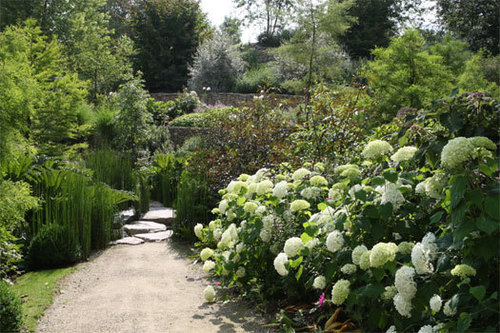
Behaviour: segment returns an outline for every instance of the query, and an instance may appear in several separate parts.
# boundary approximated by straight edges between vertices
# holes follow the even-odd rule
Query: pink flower
[[[325,293],[323,292],[320,296],[320,297],[317,303],[318,307],[321,307],[325,300]]]
[[[222,284],[220,282],[216,282],[216,285],[219,286]]]
[[[324,200],[328,201],[333,200],[333,198],[329,197]]]

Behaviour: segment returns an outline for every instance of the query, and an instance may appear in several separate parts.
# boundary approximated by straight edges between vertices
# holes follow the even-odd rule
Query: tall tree
[[[274,36],[278,33],[280,29],[283,29],[286,21],[296,1],[292,0],[234,0],[238,8],[244,8],[247,14],[246,19],[250,22],[257,23],[263,25],[266,29],[262,32],[267,36]]]
[[[477,51],[482,48],[487,48],[494,56],[500,53],[500,0],[436,0],[438,7],[438,13],[448,29],[462,37],[469,43],[470,47],[473,51]]]
[[[132,30],[131,36],[139,50],[135,58],[136,65],[144,74],[146,85],[149,90],[177,91],[186,85],[188,77],[188,63],[190,63],[198,45],[204,37],[209,26],[205,17],[197,1],[189,0],[139,0],[134,2],[130,9],[130,23]]]

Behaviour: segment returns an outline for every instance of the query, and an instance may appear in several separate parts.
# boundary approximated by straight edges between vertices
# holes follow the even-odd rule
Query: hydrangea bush
[[[328,314],[338,307],[362,331],[378,331],[401,332],[406,331],[439,332],[477,330],[498,330],[498,234],[499,228],[498,161],[495,157],[497,146],[486,137],[458,138],[447,141],[438,159],[418,164],[414,157],[420,148],[411,146],[395,149],[387,142],[380,140],[368,143],[363,150],[364,161],[337,167],[332,175],[324,174],[325,166],[320,163],[293,170],[283,164],[278,172],[261,169],[253,175],[243,174],[220,192],[222,199],[213,213],[219,217],[206,226],[200,224],[193,228],[202,248],[201,257],[207,270],[219,276],[224,287],[237,287],[247,295],[255,293],[264,298],[317,303],[309,313],[317,313],[319,305]]]

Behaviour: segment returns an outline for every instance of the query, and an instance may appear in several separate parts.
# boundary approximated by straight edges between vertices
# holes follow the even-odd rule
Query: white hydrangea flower
[[[412,250],[415,245],[414,243],[410,242],[402,241],[398,246],[399,252],[406,255],[411,254]]]
[[[348,296],[350,292],[350,282],[347,280],[341,279],[336,282],[332,289],[332,303],[336,305],[340,305],[344,303]]]
[[[387,301],[392,300],[397,293],[397,290],[395,286],[393,285],[389,286],[387,286],[385,287],[385,291],[381,294],[380,298],[384,301]]]
[[[263,221],[263,226],[265,229],[269,229],[273,227],[274,223],[274,216],[272,215],[268,215],[264,217],[263,216],[262,223]]]
[[[255,175],[256,179],[256,181],[260,182],[261,181],[268,175],[269,171],[269,170],[265,168],[262,168],[258,170]]]
[[[326,278],[323,276],[318,276],[314,279],[313,284],[313,288],[321,290],[325,288],[326,286]]]
[[[289,272],[288,271],[285,266],[285,265],[288,261],[288,258],[286,254],[284,253],[279,253],[274,260],[274,262],[273,262],[275,270],[277,271],[279,275],[284,276],[288,275]]]
[[[236,276],[239,278],[243,278],[246,274],[246,271],[244,267],[240,266],[236,272]]]
[[[214,254],[214,251],[210,248],[204,248],[200,253],[200,257],[202,261],[206,261],[209,258]]]
[[[468,265],[464,264],[458,264],[460,265],[456,265],[451,271],[451,273],[452,275],[461,277],[463,279],[470,276],[475,276],[476,274],[476,270],[472,267]]]
[[[288,184],[286,181],[282,181],[278,183],[277,183],[274,188],[273,191],[273,195],[280,199],[284,198],[288,193]]]
[[[442,300],[440,296],[438,295],[433,295],[430,300],[429,302],[431,310],[437,312],[439,312],[442,306]]]
[[[254,214],[258,208],[259,206],[254,202],[249,201],[244,204],[243,209],[244,211],[250,214]]]
[[[357,266],[353,264],[346,264],[341,267],[341,272],[347,275],[350,275],[356,272],[357,268]]]
[[[386,263],[395,260],[396,254],[398,252],[398,248],[396,244],[392,243],[386,243],[380,242],[373,247],[370,254],[370,267],[381,267]]]
[[[385,155],[394,149],[392,147],[388,142],[381,140],[375,140],[370,142],[365,146],[365,147],[362,153],[363,157],[366,159],[372,160],[380,157]]]
[[[297,237],[293,237],[288,239],[285,243],[284,247],[284,251],[289,258],[291,258],[295,257],[298,253],[298,252],[304,248],[304,245],[301,239]]]
[[[448,142],[443,148],[441,155],[441,164],[444,168],[448,169],[452,169],[463,168],[463,166],[467,161],[471,159],[471,154],[474,148],[472,144],[467,138],[463,137],[458,137],[448,141]]]
[[[363,189],[363,186],[359,184],[355,184],[355,185],[351,187],[351,188],[348,192],[348,193],[351,197],[351,198],[355,199],[355,193],[356,193]]]
[[[266,213],[266,209],[267,210],[265,206],[260,205],[256,210],[255,213],[257,216],[261,217]]]
[[[324,186],[328,186],[328,181],[323,176],[317,175],[310,178],[310,183],[312,186],[319,187]]]
[[[412,308],[411,299],[409,300],[401,295],[402,294],[396,294],[393,299],[395,307],[399,314],[402,316],[409,318],[411,317],[411,312]]]
[[[209,230],[213,232],[217,226],[217,222],[214,220],[212,221],[210,221],[209,226]]]
[[[449,317],[456,315],[457,311],[457,308],[453,309],[451,307],[451,300],[449,300],[444,304],[443,311],[446,316],[451,316]]]
[[[429,274],[433,272],[434,268],[430,260],[429,251],[425,248],[423,244],[417,243],[413,248],[411,253],[411,257],[412,263],[415,268],[416,272],[421,275],[424,274]]]
[[[388,330],[387,329],[386,333],[397,333],[396,329],[394,325],[390,326]]]
[[[431,325],[426,325],[422,327],[421,327],[418,332],[419,333],[433,333],[433,329]]]
[[[238,243],[236,246],[236,253],[238,253],[238,254],[242,252],[245,246],[243,243]]]
[[[293,173],[292,178],[295,181],[299,181],[303,180],[303,179],[311,174],[311,173],[308,169],[304,168],[300,168]]]
[[[367,247],[363,245],[359,245],[354,248],[354,249],[351,256],[352,258],[353,263],[359,266],[361,256],[366,252],[368,251]]]
[[[259,236],[264,243],[267,243],[271,241],[272,235],[271,231],[265,228],[264,228],[260,230]]]
[[[302,190],[300,194],[301,194],[301,196],[307,199],[315,199],[319,197],[321,195],[322,189],[318,187],[314,187],[314,186],[312,187],[308,187]]]
[[[227,188],[228,192],[235,194],[239,194],[242,188],[247,188],[247,184],[243,181],[231,181],[228,186]]]
[[[199,223],[197,224],[196,224],[194,228],[194,232],[197,238],[200,238],[198,239],[202,240],[203,234],[202,235],[203,225]]]
[[[310,208],[310,203],[304,200],[300,199],[299,200],[295,200],[291,203],[290,208],[292,212],[295,212],[308,209]]]
[[[248,198],[252,198],[253,194],[255,194],[257,189],[257,184],[255,183],[251,183],[248,185],[248,189],[246,194],[244,195]]]
[[[370,268],[370,262],[371,250],[363,253],[362,254],[359,260],[359,267],[364,270],[366,270]]]
[[[381,204],[385,204],[390,202],[395,210],[399,208],[405,201],[403,194],[399,190],[396,184],[390,182],[386,182],[386,184],[382,186],[377,186],[375,190],[376,191],[381,194]]]
[[[279,253],[280,249],[278,243],[275,243],[271,245],[270,248],[269,247],[271,253],[275,255]]]
[[[395,285],[397,289],[399,294],[403,297],[409,300],[413,299],[417,291],[417,287],[416,283],[413,279],[416,273],[414,268],[407,266],[403,266],[397,270],[395,276]]]
[[[435,235],[431,232],[429,232],[422,238],[422,243],[424,246],[429,252],[430,257],[431,259],[435,259],[437,257],[437,253],[439,249],[436,243],[436,239]]]
[[[211,286],[207,286],[204,290],[204,297],[206,301],[210,302],[214,302],[215,298],[215,291],[213,287]]]
[[[241,174],[238,178],[239,182],[240,181],[246,182],[250,176],[247,174]]]
[[[403,147],[399,149],[396,153],[391,156],[391,160],[392,160],[396,162],[401,162],[411,160],[414,156],[417,150],[419,150],[415,147],[411,146],[406,146],[408,147]]]
[[[334,253],[338,251],[342,248],[344,244],[344,240],[342,234],[338,231],[335,230],[328,235],[326,240],[326,244],[327,248],[329,251]]]
[[[208,273],[211,270],[215,268],[216,264],[214,261],[210,260],[206,260],[203,266],[203,268],[204,272]]]
[[[223,199],[225,200],[223,200],[219,203],[219,207],[218,207],[222,214],[224,214],[226,211],[228,207],[228,203],[227,200]]]
[[[222,229],[220,228],[216,228],[215,230],[214,228],[213,235],[214,239],[217,239],[215,240],[219,239],[222,235]]]
[[[260,182],[257,185],[256,191],[258,195],[264,195],[269,192],[272,192],[274,184],[269,180],[264,180]]]

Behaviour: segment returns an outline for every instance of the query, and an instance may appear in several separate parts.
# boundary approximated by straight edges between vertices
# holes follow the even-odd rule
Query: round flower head
[[[398,249],[397,245],[393,243],[382,243],[382,242],[375,245],[372,249],[370,255],[370,267],[381,267],[386,263],[395,260],[396,252],[397,254]]]
[[[350,275],[356,272],[357,268],[357,266],[353,264],[346,264],[341,267],[341,272],[347,275]]]
[[[359,260],[359,267],[364,270],[366,270],[370,268],[370,259],[371,251],[367,251],[363,253],[362,254]]]
[[[197,238],[200,238],[198,239],[202,240],[203,234],[202,235],[203,225],[199,223],[197,224],[196,224],[194,228],[194,232]]]
[[[235,194],[239,194],[242,188],[246,188],[247,186],[245,182],[241,181],[231,181],[228,186],[227,188],[228,192]]]
[[[213,287],[211,286],[207,286],[204,290],[204,297],[206,301],[210,302],[214,302],[215,298],[215,291]]]
[[[424,274],[433,273],[434,269],[430,259],[430,251],[421,243],[417,243],[413,248],[411,254],[411,258],[417,274]]]
[[[313,284],[313,288],[321,290],[325,288],[326,286],[326,278],[323,276],[319,276],[315,278]]]
[[[256,191],[258,195],[263,195],[273,190],[273,185],[272,181],[268,180],[264,180],[260,182],[257,185]]]
[[[238,178],[239,182],[240,181],[246,182],[250,176],[247,174],[241,174]]]
[[[301,239],[297,237],[292,237],[286,241],[284,247],[284,251],[289,258],[291,258],[295,257],[298,253],[298,252],[304,248],[304,245]]]
[[[303,179],[311,174],[311,173],[308,169],[302,168],[300,168],[293,173],[292,178],[295,181],[299,181],[303,180]]]
[[[310,206],[309,202],[299,199],[301,200],[296,200],[292,202],[290,208],[292,212],[295,212],[308,209],[310,208]]]
[[[468,139],[463,137],[457,137],[457,138],[450,140],[444,147],[441,153],[441,164],[444,168],[449,169],[461,169],[465,163],[471,158],[471,152],[473,151],[474,147]]]
[[[412,308],[411,299],[409,300],[401,295],[402,294],[396,294],[393,299],[395,307],[399,314],[402,316],[409,318],[411,317],[411,312]]]
[[[398,251],[403,254],[407,254],[405,255],[411,254],[413,248],[415,244],[411,242],[402,241],[398,246]]]
[[[259,206],[255,212],[256,215],[260,217],[262,217],[266,212],[266,207],[264,206]]]
[[[394,208],[394,209],[398,209],[405,201],[405,199],[403,195],[399,190],[396,184],[388,182],[386,182],[386,184],[382,186],[378,186],[375,190],[381,194],[381,204],[385,204],[389,202],[391,203]]]
[[[457,265],[451,270],[451,274],[455,276],[459,276],[460,278],[464,279],[469,276],[475,276],[476,274],[476,270],[472,267],[468,265],[464,264],[459,264],[461,265]]]
[[[201,256],[202,261],[205,261],[209,258],[214,254],[214,251],[212,249],[208,248],[204,248],[200,253],[200,258]]]
[[[213,235],[214,239],[219,239],[222,235],[222,230],[221,228],[217,228],[213,230]]]
[[[244,195],[248,198],[251,198],[254,193],[256,193],[257,188],[257,184],[255,183],[251,183],[248,185],[248,189],[246,195]]]
[[[392,285],[393,286],[387,286],[386,285],[385,290],[380,296],[383,301],[387,301],[392,300],[397,293],[397,291],[396,287]]]
[[[367,247],[363,245],[358,245],[353,251],[351,256],[354,264],[359,265],[360,263],[360,259],[363,254],[364,253],[368,251]]]
[[[332,300],[333,304],[338,305],[340,305],[344,303],[348,296],[350,292],[350,282],[346,280],[342,279],[338,281],[337,281],[333,287],[332,290]]]
[[[288,184],[286,181],[282,181],[278,183],[277,183],[274,188],[273,191],[273,195],[280,199],[284,198],[288,193]]]
[[[363,157],[366,159],[372,160],[380,157],[385,155],[394,149],[392,147],[388,142],[380,140],[375,140],[370,142],[369,142],[364,149],[362,153]]]
[[[438,295],[433,295],[430,300],[429,302],[431,310],[435,312],[439,312],[442,306],[442,300],[440,296]]]
[[[237,277],[239,278],[243,278],[246,274],[245,268],[241,266],[240,266],[236,272]]]
[[[304,189],[300,193],[302,197],[303,197],[306,199],[314,199],[320,196],[321,192],[321,188],[315,187],[308,187]]]
[[[395,161],[396,162],[401,162],[411,160],[414,156],[417,150],[417,148],[412,146],[406,146],[408,147],[403,147],[399,149],[396,153],[391,156],[391,160]]]
[[[211,212],[213,213],[211,214],[218,215],[223,213],[218,209],[220,208],[213,208]]]
[[[394,325],[390,326],[388,330],[387,329],[386,333],[397,333],[396,329]]]
[[[431,325],[426,325],[422,327],[421,327],[418,332],[419,333],[433,333],[433,329]]]
[[[211,261],[212,260],[208,260],[204,262],[203,268],[204,272],[208,273],[210,270],[214,269],[216,265],[215,262]]]
[[[327,248],[329,251],[334,253],[338,251],[342,248],[344,244],[344,240],[342,234],[338,231],[335,230],[328,235],[326,240],[326,244]]]
[[[318,172],[323,172],[325,171],[325,167],[324,163],[320,162],[319,162],[314,165],[314,170],[316,170]]]
[[[415,269],[411,267],[407,266],[403,266],[397,270],[395,276],[395,285],[397,289],[399,294],[407,300],[411,300],[415,296],[417,289],[416,282],[412,279],[415,275]]]
[[[262,228],[259,234],[259,236],[264,243],[268,243],[271,239],[272,235],[271,231],[268,229]]]
[[[324,186],[328,186],[328,182],[327,181],[324,177],[318,175],[311,177],[310,182],[310,184],[313,186],[319,187]]]
[[[314,238],[306,242],[304,246],[310,250],[311,250],[320,243],[319,239],[318,238]]]
[[[259,206],[256,203],[252,202],[246,202],[244,205],[243,210],[248,213],[250,214],[254,214],[256,210],[257,210]]]
[[[285,265],[288,261],[288,258],[286,254],[284,253],[279,253],[274,260],[274,262],[273,262],[275,270],[277,271],[279,275],[284,276],[288,275],[288,271],[285,266]]]
[[[226,211],[228,207],[228,203],[227,200],[223,200],[219,203],[219,207],[218,207],[221,213],[224,214]]]
[[[457,308],[452,309],[451,306],[451,300],[448,300],[444,305],[443,309],[443,313],[447,316],[454,316],[457,312]]]

